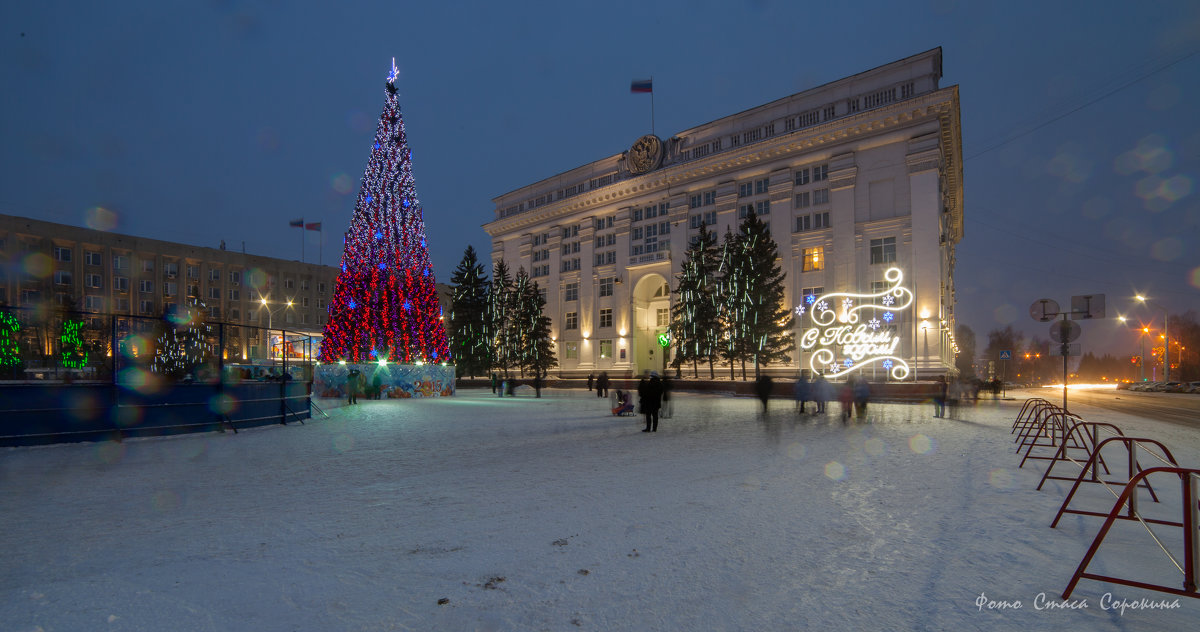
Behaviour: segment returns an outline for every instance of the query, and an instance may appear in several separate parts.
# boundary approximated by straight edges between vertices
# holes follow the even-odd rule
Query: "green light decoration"
[[[657,337],[660,347],[665,348],[669,347],[671,340],[671,336],[669,332],[665,332],[663,333],[659,333]]]
[[[20,323],[14,315],[8,312],[0,312],[0,367],[13,367],[20,364],[19,347],[17,333],[21,328]]]
[[[80,369],[88,365],[89,353],[83,349],[83,344],[80,334],[85,322],[81,320],[64,320],[62,324],[62,333],[60,337],[62,365],[66,368]]]

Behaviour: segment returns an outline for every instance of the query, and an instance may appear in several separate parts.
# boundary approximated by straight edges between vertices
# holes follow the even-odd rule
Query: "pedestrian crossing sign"
[[[1004,360],[1011,360],[1011,351],[1007,350],[1002,350],[999,354],[999,359]]]

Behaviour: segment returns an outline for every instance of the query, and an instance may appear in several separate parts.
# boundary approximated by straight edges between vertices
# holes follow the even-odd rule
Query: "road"
[[[1124,413],[1196,428],[1200,428],[1200,394],[1168,393],[1148,393],[1102,389],[1088,390],[1071,389],[1068,394],[1068,409],[1071,403],[1078,403],[1110,409]],[[1017,397],[1028,393],[1032,396],[1042,397],[1056,404],[1061,404],[1062,390],[1056,389],[1023,390],[1018,392]]]

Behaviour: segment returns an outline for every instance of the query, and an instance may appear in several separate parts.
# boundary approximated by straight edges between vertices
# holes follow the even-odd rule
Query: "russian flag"
[[[315,223],[308,223],[304,225],[305,229],[310,230],[317,231],[321,231],[321,222]]]
[[[304,227],[304,219],[296,219],[298,220],[293,220],[288,223],[290,227]]]
[[[652,93],[652,79],[642,79],[638,80],[633,80],[631,83],[631,93]]]

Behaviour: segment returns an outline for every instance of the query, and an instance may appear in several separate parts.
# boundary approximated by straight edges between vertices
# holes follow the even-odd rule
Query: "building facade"
[[[33,307],[45,304],[100,314],[149,317],[159,317],[194,294],[205,303],[207,321],[262,328],[257,335],[246,332],[242,356],[263,358],[266,328],[319,336],[327,318],[326,311],[338,274],[338,268],[253,255],[240,252],[151,239],[0,214],[0,306]]]
[[[801,369],[835,375],[846,373],[819,353],[822,346],[849,348],[871,336],[871,347],[888,347],[888,357],[906,366],[903,372],[890,371],[893,360],[860,363],[870,379],[920,379],[954,372],[955,247],[963,235],[961,130],[957,86],[939,87],[942,54],[939,48],[662,138],[650,134],[636,140],[628,150],[496,197],[494,219],[483,226],[493,240],[492,262],[502,259],[514,270],[523,267],[545,292],[562,374],[579,375],[600,371],[623,375],[663,369],[667,359],[657,337],[666,331],[676,282],[689,243],[703,224],[720,238],[752,211],[766,222],[779,248],[789,307],[796,307],[796,347],[790,364],[767,367],[790,375]],[[816,326],[812,308],[823,298],[877,305],[889,315],[855,341]],[[848,308],[838,319],[865,327]]]

